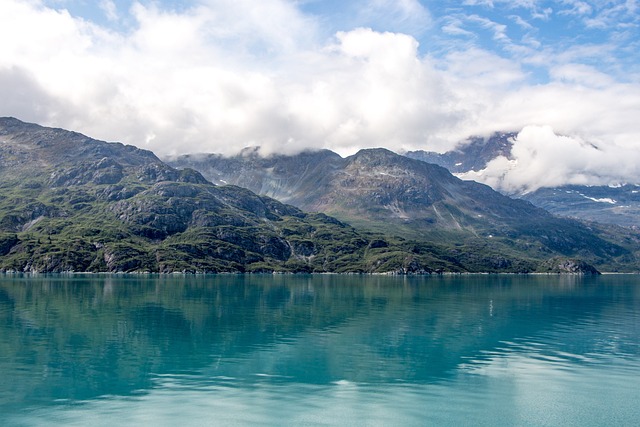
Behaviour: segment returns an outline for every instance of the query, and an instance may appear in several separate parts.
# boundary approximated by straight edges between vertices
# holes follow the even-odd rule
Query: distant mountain
[[[214,156],[188,156],[176,160],[179,170],[161,161],[153,153],[123,144],[98,141],[74,132],[37,126],[11,118],[0,118],[0,271],[53,272],[67,271],[210,272],[379,272],[403,273],[454,272],[596,272],[592,265],[607,271],[637,269],[638,238],[555,217],[525,201],[510,199],[483,185],[459,180],[443,168],[397,155],[385,149],[364,150],[345,159],[329,151],[263,158],[251,149],[231,159]],[[207,175],[194,171],[194,165]]]
[[[464,265],[432,251],[417,253],[411,243],[362,232],[323,214],[307,214],[294,207],[235,186],[216,187],[194,170],[177,170],[162,162],[151,152],[120,144],[97,141],[77,133],[25,123],[13,118],[0,118],[0,271],[37,272],[84,271],[101,272],[273,272],[430,272],[435,270],[470,271]]]
[[[290,203],[304,210],[319,210],[314,207],[317,202],[318,195],[323,193],[330,182],[332,173],[343,167],[344,161],[339,155],[328,150],[309,152],[304,152],[294,156],[282,156],[262,157],[257,149],[246,149],[240,154],[233,157],[226,157],[216,154],[196,154],[186,155],[173,159],[168,159],[167,163],[180,169],[191,168],[200,172],[210,181],[217,185],[234,185],[249,189],[259,194],[274,198],[285,203]]]
[[[615,224],[640,230],[640,185],[626,185],[614,187],[608,186],[584,186],[570,185],[561,187],[547,188],[542,188],[530,193],[524,194],[519,197],[558,215],[611,224]]]
[[[447,168],[451,173],[459,173],[471,171],[479,171],[486,168],[488,162],[500,156],[511,158],[511,151],[516,133],[500,133],[496,132],[490,138],[471,137],[463,143],[459,144],[454,150],[443,153],[439,153],[420,150],[406,152],[404,155],[410,158],[415,159],[434,164]]]
[[[444,168],[403,157],[385,149],[366,149],[344,159],[331,151],[305,152],[295,156],[276,156],[264,158],[257,152],[245,152],[229,159],[218,155],[185,155],[167,162],[178,168],[191,168],[197,170],[214,183],[238,185],[294,205],[304,210],[331,213],[350,220],[398,220],[402,223],[417,221],[432,229],[471,230],[475,226],[489,230],[494,222],[499,227],[506,221],[529,216],[550,216],[545,212],[521,201],[515,201],[499,194],[484,185],[456,178]]]
[[[327,213],[358,227],[399,235],[404,238],[443,245],[459,260],[464,258],[468,264],[487,264],[482,255],[488,255],[496,263],[510,264],[511,259],[541,261],[556,257],[573,257],[580,258],[608,270],[637,269],[635,254],[638,248],[636,238],[626,241],[615,232],[596,230],[576,221],[556,217],[526,201],[511,199],[479,183],[460,180],[442,167],[396,154],[384,149],[368,149],[346,158],[327,151],[287,156],[260,157],[258,152],[245,152],[229,159],[216,155],[188,155],[169,161],[174,167],[195,169],[214,182],[240,185],[258,193],[277,198],[305,210]]]
[[[557,215],[604,223],[636,228],[640,228],[640,185],[608,186],[589,186],[569,185],[560,187],[542,188],[535,191],[519,194],[510,194],[510,196],[526,200]],[[496,133],[488,138],[472,137],[451,151],[440,153],[421,151],[411,151],[404,154],[408,157],[443,166],[453,173],[463,173],[471,171],[479,171],[486,168],[488,162],[500,156],[512,159],[511,151],[516,133]]]

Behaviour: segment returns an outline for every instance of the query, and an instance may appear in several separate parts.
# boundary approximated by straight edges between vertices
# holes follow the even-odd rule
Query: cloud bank
[[[629,178],[640,177],[640,153],[636,147],[611,144],[596,145],[581,138],[559,135],[549,126],[527,126],[515,137],[510,159],[500,156],[490,162],[485,169],[477,172],[473,171],[457,175],[461,178],[478,181],[510,194],[528,193],[542,187],[553,187],[570,184],[577,185],[619,185],[629,183]]]
[[[264,153],[294,153],[304,149],[328,148],[347,155],[360,148],[382,146],[396,151],[420,149],[445,152],[470,135],[486,135],[496,131],[519,131],[515,164],[496,159],[478,180],[511,188],[583,181],[587,183],[639,182],[637,150],[640,139],[640,79],[632,74],[624,81],[576,58],[576,54],[525,50],[533,44],[526,21],[512,18],[529,38],[515,47],[505,27],[471,15],[437,20],[417,1],[392,2],[380,0],[363,1],[362,22],[370,22],[388,13],[391,32],[377,26],[346,28],[327,34],[322,18],[299,9],[297,2],[281,0],[201,0],[179,10],[135,2],[125,10],[112,1],[99,2],[106,22],[123,22],[121,29],[83,19],[38,0],[3,0],[0,4],[0,37],[3,41],[0,63],[0,115],[76,130],[99,139],[119,141],[150,149],[162,156],[192,152],[235,153],[247,146],[261,146]],[[504,55],[472,43],[451,44],[443,55],[431,54],[428,38],[419,43],[416,35],[440,25],[443,34],[455,33],[455,37],[470,37],[464,22],[472,22],[492,32],[492,38],[514,54]],[[572,13],[585,15],[594,26],[606,21],[607,15],[588,10],[584,2],[571,1]],[[550,76],[543,84],[531,78],[531,63]],[[478,7],[499,7],[497,2],[473,2]],[[536,8],[530,13],[543,20],[546,9]]]

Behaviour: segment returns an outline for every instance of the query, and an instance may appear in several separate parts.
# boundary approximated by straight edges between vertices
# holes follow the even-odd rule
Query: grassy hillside
[[[442,167],[401,156],[384,149],[367,149],[345,159],[332,152],[302,153],[295,156],[276,156],[264,158],[253,152],[229,158],[213,155],[191,155],[172,160],[173,165],[200,170],[207,178],[244,186],[261,194],[268,194],[308,211],[323,212],[361,229],[431,246],[440,259],[452,260],[473,271],[495,271],[507,267],[513,271],[549,271],[548,263],[567,259],[587,262],[604,271],[634,272],[640,270],[640,235],[632,230],[585,223],[571,219],[558,217],[523,200],[511,199],[482,184],[458,179]],[[551,271],[563,268],[561,261]]]
[[[0,271],[37,272],[85,271],[98,272],[377,272],[410,273],[486,271],[521,272],[536,270],[536,263],[518,256],[508,259],[490,250],[477,257],[465,249],[454,251],[446,244],[416,243],[390,233],[363,232],[322,213],[308,214],[296,208],[236,186],[215,186],[191,169],[177,170],[160,161],[153,153],[120,144],[101,142],[76,133],[23,123],[15,119],[0,119]]]

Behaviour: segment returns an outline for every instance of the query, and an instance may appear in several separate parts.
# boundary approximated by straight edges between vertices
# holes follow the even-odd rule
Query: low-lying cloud
[[[472,171],[458,176],[464,179],[471,179],[482,182],[507,193],[518,194],[533,191],[541,187],[552,187],[570,184],[579,185],[618,185],[628,183],[629,179],[640,176],[640,154],[637,149],[613,144],[597,145],[586,141],[579,137],[571,137],[556,134],[550,126],[527,126],[515,138],[510,158],[499,157],[489,162],[485,169],[477,172]]]
[[[39,1],[3,0],[0,6],[0,36],[4,42],[0,62],[0,115],[76,130],[99,139],[120,141],[149,149],[162,156],[191,152],[235,153],[247,146],[261,146],[264,153],[293,153],[306,149],[328,148],[347,155],[360,148],[381,146],[397,151],[419,149],[445,152],[470,135],[486,135],[496,131],[521,131],[514,152],[516,163],[498,158],[476,179],[510,189],[573,183],[608,183],[614,181],[638,181],[636,148],[640,140],[640,86],[637,82],[620,83],[587,66],[549,61],[547,68],[551,81],[533,85],[519,62],[475,47],[463,46],[440,58],[421,54],[415,37],[407,34],[358,28],[337,32],[327,39],[321,28],[322,22],[298,10],[293,2],[278,0],[203,0],[184,10],[165,10],[135,2],[130,11],[117,10],[112,2],[102,2],[109,19],[126,12],[131,23],[121,32],[46,7]],[[406,11],[416,7],[417,1],[402,2]],[[379,9],[394,2],[375,2]],[[529,59],[544,63],[540,56]],[[402,16],[396,6],[394,17]],[[425,19],[432,20],[425,9]]]

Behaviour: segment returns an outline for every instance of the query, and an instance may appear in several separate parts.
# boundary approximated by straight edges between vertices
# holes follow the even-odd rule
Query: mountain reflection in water
[[[496,410],[505,422],[543,422],[544,394],[566,386],[574,394],[573,404],[580,404],[580,387],[602,395],[608,377],[617,389],[619,421],[631,421],[638,413],[624,402],[626,377],[640,373],[640,279],[635,276],[508,276],[494,275],[429,277],[253,275],[187,276],[29,276],[9,275],[0,277],[0,414],[16,424],[37,423],[49,408],[57,412],[110,399],[112,413],[159,398],[157,392],[166,392],[192,402],[207,396],[218,406],[206,408],[226,420],[241,420],[242,414],[230,415],[249,401],[256,418],[245,419],[246,423],[275,421],[280,415],[259,412],[276,401],[312,424],[320,421],[309,414],[329,414],[339,401],[345,414],[358,414],[360,422],[379,400],[391,403],[404,423],[449,422],[454,412],[465,420],[484,420],[464,403],[477,406],[480,398],[488,411]],[[552,386],[538,395],[541,413],[531,408],[511,414],[489,399],[513,394],[515,378],[532,388]],[[440,412],[423,413],[425,401],[439,402]],[[355,423],[346,419],[325,419],[326,424]],[[597,372],[590,380],[581,378],[576,372]],[[208,417],[194,409],[192,421]],[[21,418],[27,408],[35,419]],[[61,418],[61,423],[74,422],[74,418]]]

